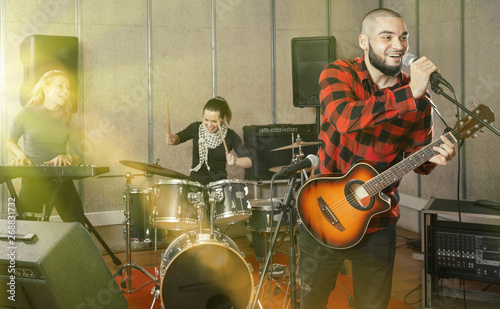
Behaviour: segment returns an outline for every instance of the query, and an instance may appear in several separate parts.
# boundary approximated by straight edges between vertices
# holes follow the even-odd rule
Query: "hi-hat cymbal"
[[[123,161],[119,161],[119,163],[132,168],[143,171],[147,173],[154,174],[167,177],[179,179],[188,179],[189,177],[188,176],[183,174],[163,167],[159,165],[155,165],[144,163],[133,161],[121,160]]]
[[[282,166],[277,166],[269,168],[269,171],[276,173],[280,171],[284,168],[291,166],[289,165],[284,165]],[[313,169],[310,167],[306,168],[303,169],[307,172],[309,172]],[[298,173],[302,171],[303,170],[298,170],[294,173]]]
[[[281,150],[294,148],[301,147],[309,146],[313,145],[317,145],[321,143],[322,142],[316,141],[318,142],[310,142],[298,141],[300,142],[296,142],[290,145],[285,146],[271,150],[272,151],[276,151]]]

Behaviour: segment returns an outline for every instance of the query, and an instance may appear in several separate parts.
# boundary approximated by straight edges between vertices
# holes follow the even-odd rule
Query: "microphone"
[[[291,165],[287,167],[282,168],[279,172],[275,173],[272,177],[274,179],[283,176],[288,176],[293,173],[299,170],[310,167],[315,168],[319,165],[319,158],[313,154],[309,154],[304,160],[298,162]]]
[[[452,91],[453,92],[455,91],[454,90],[450,83],[445,80],[438,72],[432,72],[430,76],[430,80],[431,84],[437,86],[438,84],[442,84]],[[406,67],[410,67],[410,66],[414,61],[418,59],[419,58],[415,55],[410,53],[406,53],[403,57],[402,62]]]

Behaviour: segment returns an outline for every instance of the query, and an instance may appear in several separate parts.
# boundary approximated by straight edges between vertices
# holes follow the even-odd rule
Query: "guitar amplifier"
[[[296,141],[298,137],[304,142],[314,142],[318,140],[317,126],[314,124],[301,124],[297,125],[289,124],[276,124],[272,125],[262,125],[244,126],[243,129],[245,147],[250,151],[252,160],[252,167],[245,170],[245,178],[252,180],[270,180],[274,173],[268,170],[273,167],[286,166],[292,164],[293,154],[297,153],[299,149],[295,148],[273,151],[274,149],[289,145]],[[309,145],[301,148],[305,158],[309,154],[317,154],[318,149],[318,145]]]

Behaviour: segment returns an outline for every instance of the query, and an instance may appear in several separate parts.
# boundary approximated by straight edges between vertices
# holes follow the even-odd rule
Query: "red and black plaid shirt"
[[[381,90],[372,82],[363,57],[354,59],[338,60],[326,66],[322,72],[319,80],[322,115],[322,124],[319,136],[321,143],[319,151],[320,164],[313,173],[317,174],[346,173],[352,165],[361,160],[367,160],[373,162],[379,172],[382,172],[432,141],[433,131],[432,109],[430,103],[430,95],[427,91],[425,96],[415,100],[410,89],[408,75],[402,72],[396,85]],[[399,196],[397,190],[400,181],[381,191],[391,199],[391,209],[372,218],[367,230],[368,233],[395,224],[399,217]],[[429,174],[436,165],[428,162],[414,170],[420,174]]]

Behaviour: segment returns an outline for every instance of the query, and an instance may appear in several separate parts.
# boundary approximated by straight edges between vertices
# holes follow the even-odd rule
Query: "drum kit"
[[[132,175],[127,172],[126,179],[124,232],[126,241],[127,262],[114,272],[114,276],[126,271],[126,276],[121,285],[125,293],[132,293],[153,281],[155,285],[152,291],[154,297],[152,309],[157,299],[161,298],[162,308],[195,308],[204,307],[211,302],[222,302],[229,297],[235,308],[247,308],[254,297],[254,283],[251,265],[244,260],[244,254],[228,236],[222,233],[218,227],[247,221],[247,227],[253,231],[264,232],[271,232],[276,216],[270,217],[280,211],[270,206],[272,200],[247,200],[249,180],[227,179],[212,182],[205,185],[189,180],[188,176],[155,164],[149,164],[133,161],[119,161],[126,166],[149,174],[167,177],[156,181],[151,188],[141,189],[131,188]],[[179,231],[183,233],[172,241],[161,255],[161,264],[159,270],[156,266],[154,276],[131,260],[131,241],[140,242],[150,242],[154,230],[155,253],[157,249],[157,229]],[[150,278],[149,282],[133,290],[131,286],[131,268],[137,269]],[[283,149],[306,146],[312,143],[297,142]],[[290,226],[290,222],[285,222],[282,227]]]
[[[148,276],[155,284],[153,290],[154,298],[152,308],[159,297],[166,308],[193,308],[204,307],[209,301],[220,301],[216,297],[228,297],[236,308],[246,308],[253,295],[253,279],[251,266],[245,262],[244,255],[230,238],[214,228],[224,224],[233,224],[247,220],[251,215],[251,206],[247,199],[248,189],[246,180],[228,179],[212,182],[206,185],[188,180],[187,176],[160,166],[131,161],[119,161],[124,165],[147,173],[171,178],[157,180],[151,188],[143,189],[130,189],[131,177],[127,177],[125,223],[125,231],[127,246],[127,262],[116,271],[115,276],[126,270],[126,277],[121,283],[126,293],[132,293],[130,272],[133,267]],[[184,232],[171,242],[165,252],[161,253],[160,280],[141,267],[131,262],[131,241],[151,242],[152,229],[158,229]],[[155,235],[155,252],[157,248]],[[150,281],[135,290],[150,283]]]

